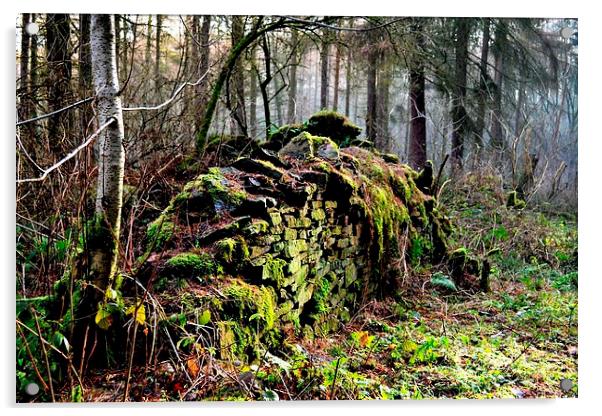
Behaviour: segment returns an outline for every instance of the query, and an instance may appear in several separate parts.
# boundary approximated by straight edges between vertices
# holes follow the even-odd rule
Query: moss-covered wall
[[[409,266],[420,260],[440,260],[447,252],[446,237],[450,230],[449,220],[437,210],[433,197],[427,194],[431,180],[394,160],[358,147],[339,148],[331,139],[301,132],[276,153],[264,152],[260,158],[240,158],[228,168],[214,168],[187,184],[156,221],[149,225],[145,261],[147,270],[155,270],[154,287],[168,314],[184,317],[191,331],[195,331],[194,317],[203,317],[202,326],[213,328],[214,338],[210,341],[219,348],[221,357],[256,355],[259,344],[278,342],[284,332],[294,331],[305,336],[316,336],[336,329],[350,318],[365,300],[393,292]]]

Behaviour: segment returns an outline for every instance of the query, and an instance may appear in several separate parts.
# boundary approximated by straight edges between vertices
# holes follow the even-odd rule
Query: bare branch
[[[43,181],[48,175],[50,173],[58,168],[66,162],[71,159],[75,156],[83,149],[89,145],[99,134],[111,124],[115,121],[115,118],[110,118],[106,123],[101,126],[79,146],[58,162],[50,167],[44,170],[42,176],[37,178],[19,179],[16,180],[16,183],[21,183]]]
[[[83,99],[67,106],[50,113],[46,114],[30,119],[15,123],[17,127],[26,124],[48,118],[73,108],[91,101],[95,99],[95,97],[89,97],[84,99]]]
[[[187,86],[196,86],[203,82],[210,71],[206,71],[197,81],[193,83],[189,82],[182,83],[174,93],[171,98],[164,102],[155,106],[149,106],[135,107],[123,108],[122,111],[128,111],[151,110],[158,110],[166,106],[172,102],[183,89]]]

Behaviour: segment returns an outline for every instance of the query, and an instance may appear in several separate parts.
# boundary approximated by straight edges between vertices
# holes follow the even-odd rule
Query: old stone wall
[[[438,260],[446,256],[449,221],[436,207],[436,201],[429,194],[433,172],[418,173],[393,159],[359,147],[340,148],[330,139],[301,132],[275,154],[261,149],[251,157],[240,158],[227,168],[214,168],[187,184],[159,217],[148,228],[146,253],[142,256],[147,276],[153,279],[154,292],[162,303],[170,322],[199,334],[204,343],[218,348],[222,357],[253,356],[261,346],[279,342],[285,333],[296,332],[305,336],[318,336],[336,329],[350,318],[364,301],[394,293],[409,267],[416,262]]]

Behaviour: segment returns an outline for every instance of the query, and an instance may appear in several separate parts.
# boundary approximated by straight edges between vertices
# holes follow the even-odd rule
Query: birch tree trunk
[[[99,126],[114,120],[99,136],[98,180],[95,213],[95,223],[89,243],[89,250],[91,254],[91,268],[93,284],[104,293],[112,286],[117,268],[118,247],[120,231],[125,153],[123,146],[124,130],[121,101],[118,95],[119,88],[117,76],[114,21],[110,15],[93,15],[91,19],[91,33],[90,37],[92,72],[97,104],[98,122]]]

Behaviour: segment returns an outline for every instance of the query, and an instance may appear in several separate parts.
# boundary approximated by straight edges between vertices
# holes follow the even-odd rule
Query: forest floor
[[[577,279],[577,219],[575,215],[560,215],[547,208],[517,210],[505,208],[503,191],[493,178],[475,175],[456,182],[452,191],[443,192],[440,199],[455,226],[453,248],[463,247],[475,255],[488,258],[491,264],[491,292],[468,293],[447,284],[445,267],[413,264],[411,277],[399,295],[366,303],[340,330],[325,337],[308,339],[290,332],[281,345],[273,346],[258,360],[250,364],[220,360],[209,350],[175,354],[178,342],[166,347],[170,360],[150,365],[134,365],[131,372],[128,401],[145,401],[372,399],[507,398],[574,397],[578,394],[577,371],[578,352]],[[57,401],[123,401],[128,368],[116,370],[91,371],[82,381],[83,391],[75,385],[55,389]],[[562,389],[560,385],[564,379],[572,381],[570,388]],[[188,287],[179,291],[192,291],[195,287]]]

